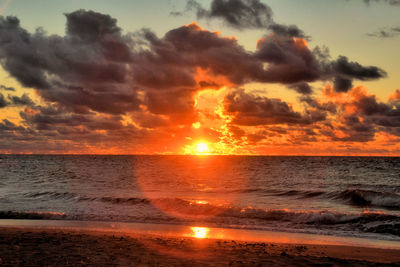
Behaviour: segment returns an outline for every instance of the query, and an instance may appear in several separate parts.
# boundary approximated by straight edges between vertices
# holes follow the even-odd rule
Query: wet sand
[[[0,232],[0,266],[142,266],[317,266],[400,266],[400,250],[360,247],[321,245],[284,244],[260,242],[251,242],[183,237],[172,237],[156,235],[82,230],[49,229],[27,228],[9,228],[1,227]]]

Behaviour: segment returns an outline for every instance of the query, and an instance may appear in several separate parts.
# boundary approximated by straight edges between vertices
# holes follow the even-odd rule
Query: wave
[[[214,212],[213,216],[200,219],[195,219],[189,216],[187,219],[161,216],[152,216],[147,218],[131,216],[131,214],[124,219],[124,215],[117,218],[121,221],[143,222],[164,223],[189,223],[197,222],[214,223],[223,227],[231,227],[235,225],[241,228],[256,229],[273,228],[282,231],[304,231],[317,229],[320,231],[341,231],[351,233],[355,231],[361,233],[388,234],[392,236],[400,237],[400,216],[392,215],[380,212],[365,212],[358,214],[350,214],[327,211],[301,211],[279,210],[268,210],[252,208],[222,207],[210,205],[198,204],[181,200],[168,199],[164,201],[179,203],[175,208],[182,213],[191,214],[203,214],[208,211],[212,210]],[[74,215],[58,212],[20,211],[0,211],[0,219],[5,219],[70,220],[94,220],[113,221],[113,219],[86,214]],[[221,213],[214,213],[217,209]]]
[[[339,200],[348,204],[353,205],[365,207],[379,207],[393,209],[400,209],[400,195],[395,193],[389,192],[378,191],[358,189],[346,189],[348,190],[340,191],[327,192],[323,191],[303,191],[299,190],[277,191],[267,191],[266,194],[276,196],[287,197],[296,197],[301,199],[316,198],[321,198],[331,200]]]
[[[331,211],[293,211],[285,209],[280,210],[268,209],[246,208],[232,207],[216,206],[209,204],[198,204],[195,202],[186,201],[179,199],[168,199],[168,207],[173,207],[182,214],[193,215],[203,215],[208,213],[214,216],[208,219],[215,221],[221,221],[227,224],[234,224],[235,221],[240,225],[258,227],[256,226],[276,225],[278,229],[285,230],[280,227],[287,227],[293,229],[309,228],[318,229],[329,229],[334,230],[340,228],[346,231],[352,231],[356,230],[366,233],[373,233],[388,234],[400,236],[400,216],[379,212],[372,212],[366,211],[358,214],[346,213],[342,213]]]
[[[38,192],[28,193],[24,194],[24,197],[33,198],[43,198],[60,199],[70,200],[71,199],[76,199],[80,197],[77,194],[68,192],[60,192],[48,191],[44,191],[42,192]]]
[[[351,204],[362,206],[382,207],[387,208],[396,209],[400,209],[400,195],[394,193],[386,192],[381,192],[369,190],[353,189],[349,189],[334,195],[331,194],[331,197],[344,200]]]
[[[334,231],[339,229],[349,233],[356,231],[363,233],[388,234],[400,237],[400,216],[381,212],[343,213],[328,210],[324,211],[297,211],[285,209],[264,209],[258,208],[217,205],[194,200],[186,200],[178,198],[145,199],[141,198],[118,198],[111,197],[91,198],[73,195],[80,201],[99,201],[113,204],[126,205],[146,205],[137,209],[131,209],[129,214],[123,212],[110,216],[106,214],[77,213],[69,214],[57,212],[23,211],[0,211],[0,219],[51,219],[58,220],[62,219],[71,220],[114,220],[138,222],[145,222],[149,220],[160,223],[189,223],[202,221],[209,223],[216,223],[223,227],[228,227],[235,225],[252,229],[272,227],[279,230],[288,231],[294,230],[299,231],[306,229]],[[339,195],[344,199],[350,198],[355,194],[350,191]],[[50,196],[67,196],[64,194],[54,194]],[[180,216],[167,216],[173,214],[178,212]],[[42,193],[35,196],[40,197],[47,194]],[[377,195],[371,192],[372,197]],[[335,197],[340,196],[336,193]]]
[[[79,195],[74,193],[66,192],[45,191],[43,192],[37,192],[24,194],[24,197],[33,198],[44,198],[68,200],[83,201],[98,201],[115,204],[129,204],[133,205],[143,203],[149,203],[149,200],[147,199],[131,197],[124,198],[122,197],[91,197]]]
[[[301,198],[312,198],[320,196],[326,194],[326,192],[320,191],[304,191],[294,190],[290,190],[288,191],[278,192],[274,193],[273,191],[273,195],[278,196],[297,196]]]
[[[102,197],[100,198],[93,198],[90,200],[96,200],[109,203],[116,204],[129,204],[133,205],[140,204],[148,204],[150,201],[147,199],[131,197],[130,198],[112,197]],[[82,198],[81,200],[83,200]]]
[[[346,204],[364,207],[381,208],[385,208],[395,210],[400,210],[400,195],[395,193],[360,189],[349,189],[342,191],[335,191],[331,192],[321,191],[313,191],[289,190],[285,191],[271,190],[263,190],[264,195],[269,195],[283,197],[295,197],[301,199],[310,199],[314,198],[325,199],[331,201],[339,201]],[[129,205],[144,204],[148,204],[150,201],[144,198],[130,197],[108,197],[110,196],[94,197],[84,196],[69,192],[43,191],[45,192],[36,192],[24,194],[24,197],[33,198],[43,198],[59,200],[82,201],[97,201],[114,204],[124,204]],[[252,193],[261,191],[254,188],[241,190],[241,192]],[[172,205],[175,203],[171,203],[168,205]],[[165,198],[163,201],[167,201]]]

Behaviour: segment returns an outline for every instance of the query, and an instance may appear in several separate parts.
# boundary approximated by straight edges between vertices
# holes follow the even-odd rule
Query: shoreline
[[[190,226],[183,224],[147,223],[126,222],[92,221],[60,220],[10,219],[0,219],[0,228],[40,229],[49,230],[53,229],[71,231],[94,231],[107,233],[136,234],[145,234],[172,237],[194,237],[201,232],[202,238],[251,242],[264,242],[288,244],[321,245],[335,245],[357,247],[363,247],[389,249],[398,249],[400,252],[400,242],[396,240],[386,240],[362,237],[340,236],[316,234],[312,233],[303,233],[249,229],[211,227],[202,225],[202,224]]]
[[[230,265],[243,266],[247,265],[310,266],[317,264],[357,266],[377,266],[385,263],[400,267],[400,249],[370,247],[366,246],[348,245],[338,242],[334,244],[319,243],[311,244],[307,240],[297,239],[291,239],[287,233],[278,233],[281,237],[281,242],[272,238],[259,237],[259,240],[246,241],[227,235],[223,238],[215,238],[208,234],[213,232],[213,227],[204,232],[202,227],[192,227],[193,235],[187,235],[156,231],[148,224],[146,231],[131,231],[122,225],[109,229],[97,227],[93,227],[93,222],[81,227],[27,226],[5,226],[1,219],[0,230],[0,265],[60,265],[64,266],[75,265],[89,265],[136,266],[140,265],[149,266],[189,265],[200,266],[226,266]]]

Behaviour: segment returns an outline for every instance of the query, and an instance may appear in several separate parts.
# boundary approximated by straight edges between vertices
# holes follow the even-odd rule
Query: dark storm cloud
[[[0,55],[2,67],[23,86],[33,88],[48,106],[38,108],[27,95],[8,97],[9,105],[31,106],[20,112],[23,126],[19,126],[18,131],[3,131],[0,136],[0,143],[7,143],[9,148],[14,148],[18,151],[28,151],[26,146],[21,146],[19,141],[28,140],[32,146],[47,152],[73,150],[75,145],[81,148],[87,145],[98,147],[103,143],[109,148],[119,144],[123,147],[132,146],[133,140],[144,137],[145,132],[138,129],[131,124],[123,121],[121,114],[138,110],[140,102],[130,71],[133,51],[130,37],[121,34],[114,18],[91,11],[80,10],[66,15],[67,21],[66,36],[50,35],[39,29],[32,34],[20,27],[18,19],[14,17],[0,18]],[[3,128],[12,126],[3,123]],[[70,145],[63,143],[68,141]]]
[[[255,55],[262,63],[271,63],[265,70],[260,72],[260,74],[257,78],[261,81],[266,82],[294,83],[314,81],[318,79],[323,75],[321,67],[317,59],[307,46],[304,40],[300,39],[295,39],[287,37],[277,36],[271,36],[258,40],[257,50]]]
[[[344,116],[342,120],[343,124],[335,129],[345,132],[347,136],[341,137],[335,135],[331,136],[333,141],[358,142],[364,142],[373,141],[376,131],[376,127],[372,124],[368,122],[361,121],[359,117],[355,115],[349,116]]]
[[[337,112],[337,108],[338,108],[336,104],[332,102],[320,103],[316,98],[309,95],[305,95],[300,98],[301,103],[302,102],[305,103],[310,107],[315,109],[323,113],[328,112],[334,114]]]
[[[289,88],[294,90],[299,93],[303,95],[308,95],[313,93],[313,90],[311,86],[307,83],[299,83],[297,84],[293,84],[289,86]]]
[[[66,112],[66,110],[62,108],[52,106],[44,107],[39,106],[32,109],[37,112],[30,110],[21,111],[20,115],[25,121],[28,125],[34,126],[33,128],[40,130],[50,130],[55,129],[59,126],[69,127],[71,128],[79,126],[84,125],[87,130],[115,130],[121,128],[122,124],[121,123],[122,118],[117,115],[110,117],[101,116],[97,116],[94,114],[77,114]]]
[[[337,92],[346,92],[352,89],[353,85],[352,81],[353,80],[340,77],[336,77],[334,80],[334,90]]]
[[[78,125],[74,124],[74,119],[70,119],[67,114],[61,115],[47,114],[42,117],[36,117],[35,115],[26,113],[28,119],[25,126],[18,126],[7,120],[0,121],[0,147],[1,151],[20,152],[34,151],[37,153],[62,153],[74,151],[79,152],[89,152],[91,148],[103,149],[107,149],[115,147],[125,148],[125,152],[129,151],[134,152],[135,144],[138,140],[142,139],[145,134],[132,125],[117,125],[117,120],[114,125],[110,125],[111,121],[105,118],[86,118],[85,125]],[[57,116],[62,116],[65,118],[57,118]]]
[[[293,84],[288,86],[289,89],[293,89],[294,90],[300,94],[305,95],[309,95],[313,93],[313,89],[312,88],[308,83],[303,82],[301,83]]]
[[[213,0],[210,5],[209,9],[202,8],[202,5],[194,0],[188,0],[186,10],[194,10],[198,19],[219,19],[226,23],[229,26],[239,30],[248,29],[264,29],[281,36],[298,37],[305,38],[306,36],[304,32],[295,25],[285,25],[274,22],[272,9],[266,4],[258,0]],[[175,15],[181,15],[180,11],[179,13],[175,13]]]
[[[150,92],[147,95],[145,102],[149,111],[154,114],[163,115],[168,115],[171,119],[171,124],[190,124],[197,121],[198,117],[197,113],[194,107],[195,103],[193,97],[192,92],[184,89],[173,91],[168,91],[160,93]]]
[[[6,99],[3,94],[0,93],[0,108],[3,108],[7,106],[33,106],[34,104],[34,103],[30,97],[26,94],[23,94],[21,97],[13,95],[8,95],[8,97]]]
[[[382,78],[387,76],[387,73],[381,69],[375,66],[363,66],[357,62],[350,62],[347,57],[343,56],[339,56],[339,57],[336,61],[332,62],[333,71],[338,73],[338,74],[346,76],[350,78],[354,78],[360,80],[370,80]]]
[[[262,71],[262,67],[261,62],[257,61],[253,56],[237,43],[237,40],[230,38],[223,38],[217,33],[204,30],[195,24],[190,24],[170,31],[165,34],[164,38],[159,39],[153,34],[146,33],[145,37],[149,43],[150,51],[146,51],[138,55],[137,68],[147,71],[137,70],[141,75],[134,73],[135,79],[138,83],[147,87],[158,88],[166,88],[185,87],[190,89],[196,89],[195,77],[197,73],[197,69],[200,68],[207,72],[209,80],[200,80],[198,86],[202,88],[205,83],[214,84],[219,84],[218,80],[212,80],[218,75],[223,76],[233,83],[237,84],[241,84],[251,80],[255,74]],[[226,84],[220,84],[221,87]]]
[[[351,61],[345,56],[339,56],[337,60],[333,61],[323,62],[322,67],[328,77],[333,77],[334,89],[338,92],[345,92],[349,91],[352,87],[352,83],[353,79],[364,81],[374,80],[386,77],[387,73],[379,67],[373,66],[364,66],[357,62]]]
[[[62,149],[69,151],[74,147],[66,147],[64,141],[77,143],[81,147],[85,145],[96,146],[103,144],[109,147],[118,146],[118,144],[124,146],[131,143],[135,140],[142,138],[146,135],[145,131],[139,129],[131,124],[122,123],[122,117],[118,115],[100,115],[92,113],[82,114],[78,114],[70,112],[64,108],[56,105],[51,105],[47,106],[36,106],[31,108],[27,108],[19,113],[24,120],[25,127],[19,127],[18,131],[8,132],[10,140],[17,140],[22,136],[29,138],[32,143],[40,144],[42,142],[51,140],[52,144],[57,144],[53,149],[62,151]],[[0,140],[4,136],[0,134]],[[44,143],[43,147],[48,147]]]
[[[138,102],[135,93],[126,82],[127,67],[119,56],[121,52],[114,53],[118,56],[111,56],[113,50],[118,50],[122,47],[128,51],[127,45],[113,19],[108,16],[93,12],[80,10],[66,15],[67,19],[67,34],[64,38],[56,35],[46,35],[41,29],[32,34],[21,28],[18,19],[14,17],[0,18],[0,54],[2,66],[25,87],[34,87],[44,99],[54,102],[61,102],[72,109],[89,108],[101,112],[123,113],[129,110],[137,110]],[[129,60],[128,55],[124,60]]]
[[[233,124],[247,126],[265,125],[274,124],[310,124],[325,119],[325,116],[321,113],[314,113],[302,114],[293,110],[287,103],[282,101],[279,99],[269,99],[271,98],[257,96],[245,93],[244,90],[235,90],[226,95],[224,99],[224,108],[225,112],[233,117],[231,123]]]
[[[269,30],[278,35],[292,37],[297,37],[301,38],[310,39],[310,37],[305,34],[303,30],[299,29],[298,26],[294,25],[286,25],[275,23],[274,23],[268,26],[268,28]]]
[[[379,38],[392,38],[396,37],[400,35],[400,27],[392,27],[394,28],[384,29],[383,29],[379,31],[371,33],[367,33],[367,36]]]
[[[393,111],[392,107],[385,103],[379,102],[377,100],[375,96],[373,95],[363,95],[359,97],[353,102],[353,103],[357,109],[357,111],[363,115],[367,116],[378,115],[388,115]],[[397,113],[400,114],[400,112]]]
[[[302,39],[293,39],[291,35],[300,35],[300,30],[295,27],[275,27],[278,34],[274,36],[267,36],[260,40],[255,53],[247,51],[233,38],[225,38],[216,33],[202,30],[196,23],[168,31],[162,39],[147,29],[133,35],[123,35],[115,20],[109,16],[91,11],[79,10],[66,15],[67,21],[67,33],[65,37],[53,35],[48,36],[41,29],[31,34],[20,27],[18,19],[14,17],[1,18],[0,23],[0,52],[3,67],[23,85],[36,89],[41,97],[51,102],[58,103],[77,111],[91,110],[104,113],[119,114],[139,110],[140,100],[137,90],[149,91],[153,95],[161,89],[175,90],[180,87],[189,90],[198,90],[206,84],[213,84],[215,88],[223,86],[216,77],[225,77],[236,86],[251,82],[277,83],[290,84],[315,81],[319,79],[330,79],[338,75],[347,79],[376,79],[384,76],[384,72],[376,67],[364,67],[356,62],[349,62],[344,56],[325,67],[319,60],[316,54],[310,50]],[[214,9],[219,10],[232,5],[235,12],[241,8],[246,9],[263,4],[257,1],[216,1]],[[196,77],[199,68],[203,69],[207,74],[204,80]]]
[[[120,35],[121,29],[117,25],[117,21],[113,18],[108,15],[98,13],[91,11],[78,10],[78,11],[70,13],[65,14],[67,20],[67,24],[66,31],[68,35],[85,41],[86,42],[94,42],[103,40],[104,36],[111,35]]]
[[[23,135],[18,137],[20,138],[25,138],[22,136],[31,135],[32,133],[34,133],[21,126],[18,126],[12,122],[6,119],[3,119],[0,123],[0,141],[3,137],[6,141],[7,139],[4,138],[11,137],[16,137],[16,133],[18,135]],[[11,139],[7,141],[11,141],[13,139],[9,138]]]
[[[126,140],[132,142],[158,130],[170,134],[181,126],[191,128],[191,124],[200,118],[193,98],[199,90],[241,86],[251,82],[284,84],[305,96],[313,94],[308,82],[335,80],[335,90],[347,91],[352,79],[367,80],[379,79],[387,74],[375,66],[363,66],[357,62],[351,62],[345,56],[333,61],[318,49],[310,50],[303,38],[305,34],[296,26],[286,26],[274,23],[269,7],[257,0],[213,1],[210,10],[203,10],[203,16],[216,17],[228,20],[238,28],[248,28],[265,27],[274,33],[259,40],[256,51],[247,51],[233,38],[222,37],[219,33],[207,31],[194,24],[184,26],[168,31],[162,38],[147,28],[135,33],[124,34],[113,17],[91,11],[80,10],[66,14],[67,23],[65,36],[49,35],[40,29],[30,33],[21,27],[18,19],[14,17],[0,18],[0,65],[23,86],[34,89],[44,106],[37,106],[27,95],[3,97],[0,93],[0,105],[27,106],[20,114],[22,128],[17,131],[8,131],[0,136],[0,143],[9,138],[16,142],[22,138],[35,140],[38,145],[53,139],[55,147],[63,141],[74,142],[86,142],[95,147],[101,142],[122,144]],[[299,127],[309,127],[320,122],[326,122],[327,114],[334,113],[330,104],[322,104],[310,96],[303,102],[306,110],[297,113],[288,103],[281,100],[252,95],[238,89],[227,95],[224,100],[225,112],[233,118],[231,126],[287,124]],[[246,136],[255,142],[262,139],[263,133],[254,133]],[[3,122],[3,127],[13,128],[11,124]],[[254,13],[255,17],[245,17]],[[380,117],[381,125],[385,123]]]
[[[258,0],[212,0],[209,10],[205,9],[197,2],[193,0],[189,0],[186,8],[195,10],[198,18],[217,18],[221,19],[229,25],[229,26],[240,29],[247,28],[267,28],[272,22],[272,18],[273,14],[271,8]]]
[[[13,105],[18,106],[33,106],[35,104],[31,98],[26,94],[24,94],[20,97],[13,95],[9,95],[8,98]]]
[[[361,97],[354,103],[357,109],[363,116],[365,121],[375,124],[375,125],[384,127],[383,131],[389,131],[393,128],[400,128],[400,104],[398,103],[393,104],[380,102],[372,95],[366,96]]]
[[[0,93],[0,108],[3,108],[7,106],[8,104],[8,103],[5,98],[3,94]]]

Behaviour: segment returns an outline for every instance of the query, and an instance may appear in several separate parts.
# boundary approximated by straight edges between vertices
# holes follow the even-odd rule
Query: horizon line
[[[150,154],[106,154],[96,153],[92,154],[88,153],[0,153],[0,156],[6,155],[17,156],[21,155],[30,156],[28,155],[35,156],[47,156],[45,155],[52,156],[193,156],[199,157],[220,156],[237,156],[260,157],[394,157],[392,158],[400,157],[400,155],[380,155],[382,154],[360,155],[355,154],[353,155],[347,155],[341,154],[337,155],[321,154],[323,155],[315,154],[304,155],[300,154],[281,154],[283,155],[275,154],[269,154],[271,155],[265,154],[161,154],[163,153],[157,154],[158,153]]]

